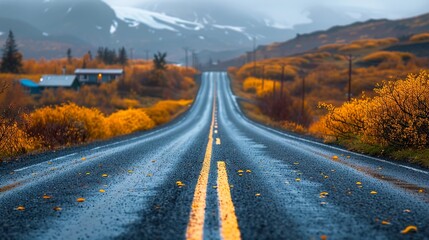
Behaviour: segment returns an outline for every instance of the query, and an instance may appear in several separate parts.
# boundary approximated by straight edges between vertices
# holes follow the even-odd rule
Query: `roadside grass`
[[[346,140],[335,142],[337,144],[345,147],[349,150],[365,154],[376,157],[386,157],[393,160],[405,161],[417,164],[424,167],[429,168],[429,149],[400,149],[393,147],[386,147],[379,145],[363,143],[358,139],[354,139],[352,140]]]

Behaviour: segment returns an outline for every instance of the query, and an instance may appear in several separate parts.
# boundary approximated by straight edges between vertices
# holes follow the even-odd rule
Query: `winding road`
[[[159,129],[119,139],[34,156],[30,159],[0,165],[0,239],[261,239],[429,239],[429,171],[416,167],[365,156],[279,131],[251,121],[243,115],[232,92],[227,74],[220,72],[203,73],[199,94],[190,110],[175,121]]]

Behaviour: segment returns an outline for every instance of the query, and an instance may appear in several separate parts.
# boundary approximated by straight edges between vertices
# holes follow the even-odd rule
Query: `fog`
[[[308,17],[310,10],[314,11],[315,9],[320,8],[329,9],[339,13],[345,13],[357,20],[364,20],[370,18],[383,18],[396,19],[405,18],[425,13],[429,10],[429,0],[410,0],[406,1],[400,0],[344,0],[340,1],[336,0],[296,0],[292,1],[288,0],[266,0],[262,1],[240,0],[204,0],[204,2],[211,2],[228,5],[232,7],[238,7],[246,11],[258,12],[269,16],[286,26],[291,26],[302,23],[307,23],[311,21]],[[103,0],[111,5],[129,6],[138,6],[151,1],[133,0]],[[201,4],[203,0],[175,0],[189,3],[193,1]],[[156,0],[156,2],[166,2],[174,0]]]

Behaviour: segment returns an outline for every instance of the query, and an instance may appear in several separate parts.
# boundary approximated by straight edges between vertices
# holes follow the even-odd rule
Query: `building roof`
[[[29,88],[38,88],[39,86],[39,85],[31,80],[27,79],[20,79],[19,81],[22,86]]]
[[[44,87],[72,87],[73,84],[76,79],[76,75],[43,75],[39,83],[39,86]]]
[[[76,69],[75,72],[75,74],[110,74],[121,75],[125,72],[124,71],[123,69]]]

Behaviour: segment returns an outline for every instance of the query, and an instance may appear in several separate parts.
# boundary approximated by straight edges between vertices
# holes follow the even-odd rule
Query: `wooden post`
[[[305,103],[305,94],[306,90],[305,81],[306,76],[304,75],[302,75],[302,98],[301,115],[301,124],[305,123],[304,122]]]
[[[265,65],[262,65],[262,77],[261,75],[262,79],[262,90],[264,90],[264,86],[265,76]]]
[[[348,88],[348,100],[350,103],[351,99],[351,93],[352,85],[351,87],[352,77],[352,64],[353,56],[350,54],[348,58],[349,62],[349,71]]]
[[[282,68],[281,73],[281,77],[280,92],[280,98],[284,97],[283,96],[284,81],[285,65],[286,64],[282,64],[281,66]]]

